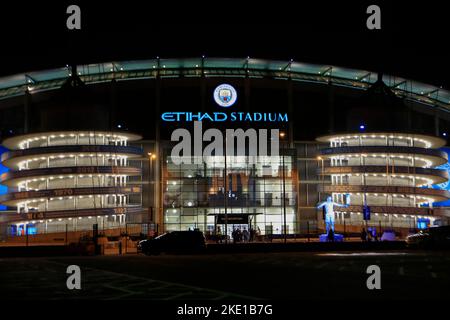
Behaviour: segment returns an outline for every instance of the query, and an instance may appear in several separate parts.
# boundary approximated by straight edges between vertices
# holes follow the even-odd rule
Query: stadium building
[[[2,159],[0,229],[1,237],[6,240],[28,234],[89,231],[96,224],[104,233],[127,230],[128,226],[150,223],[159,231],[200,229],[208,235],[240,228],[254,228],[264,235],[298,234],[323,228],[322,212],[316,209],[316,204],[331,195],[334,201],[344,203],[345,194],[350,194],[351,206],[337,209],[336,230],[359,232],[364,225],[382,229],[390,228],[403,233],[426,225],[448,223],[450,214],[446,206],[449,199],[446,143],[450,117],[450,92],[433,86],[394,76],[327,65],[315,65],[290,61],[213,58],[188,59],[161,59],[80,65],[27,73],[0,78],[0,121],[2,148]],[[192,153],[183,155],[184,162],[174,161],[173,153],[181,135],[189,133],[194,137],[185,147]],[[230,150],[229,130],[239,131],[246,132],[244,151],[239,154],[238,140]],[[213,140],[209,134],[222,138],[223,151],[204,154]],[[196,131],[196,121],[201,121],[201,132]]]

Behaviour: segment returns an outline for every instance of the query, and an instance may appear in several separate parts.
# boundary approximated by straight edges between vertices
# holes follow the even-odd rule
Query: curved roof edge
[[[269,78],[280,80],[292,79],[294,81],[300,81],[326,84],[331,83],[338,86],[343,86],[364,90],[377,80],[376,72],[326,65],[302,63],[291,60],[285,61],[268,60],[248,58],[244,59],[234,58],[204,58],[162,59],[158,59],[99,63],[83,65],[77,65],[77,71],[82,81],[88,84],[92,84],[110,81],[114,78],[118,81],[124,80],[162,78],[191,77],[236,77]],[[65,67],[0,77],[0,100],[22,95],[27,91],[32,93],[58,89],[71,74],[71,69],[67,64]],[[431,85],[390,75],[383,75],[382,81],[392,89],[395,94],[420,103],[443,108],[450,112],[450,91]]]

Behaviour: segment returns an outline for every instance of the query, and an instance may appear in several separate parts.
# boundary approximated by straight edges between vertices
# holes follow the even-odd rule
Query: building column
[[[439,133],[440,129],[438,112],[439,111],[435,110],[434,117],[434,129],[435,133],[434,131],[435,136],[439,136],[440,132]]]
[[[30,111],[31,99],[31,95],[28,89],[25,91],[24,98],[24,134],[29,133],[30,127],[29,129],[30,123],[30,116],[29,118]]]

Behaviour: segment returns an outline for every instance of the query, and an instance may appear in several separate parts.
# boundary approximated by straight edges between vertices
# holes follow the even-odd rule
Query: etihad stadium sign
[[[228,113],[224,112],[166,112],[161,115],[161,119],[166,122],[193,122],[198,121],[221,122],[229,121],[234,122],[288,122],[288,113],[270,112],[269,113],[263,112],[232,112]],[[227,108],[231,107],[237,101],[237,92],[234,87],[228,84],[221,84],[215,88],[213,94],[214,100],[220,107]]]
[[[243,156],[247,158],[248,163],[255,163],[260,159],[277,159],[279,155],[279,129],[257,129],[249,128],[245,130],[241,128],[221,130],[217,128],[210,128],[203,132],[203,122],[242,122],[253,123],[257,122],[266,123],[277,123],[288,122],[288,114],[275,112],[244,112],[234,111],[229,113],[223,112],[166,112],[161,115],[161,119],[166,122],[177,122],[194,124],[190,129],[178,128],[173,131],[171,137],[171,142],[177,142],[171,150],[171,160],[175,165],[186,164],[202,164],[205,158],[217,156],[221,157],[226,156],[231,162],[236,161]],[[237,92],[231,85],[222,84],[215,89],[213,94],[215,102],[221,107],[227,108],[233,105],[237,99]]]
[[[235,122],[288,122],[288,113],[271,113],[249,112],[233,112],[229,113],[221,112],[210,112],[212,113],[204,112],[166,112],[161,115],[162,120],[168,122],[190,122],[199,121],[222,122],[228,121]]]

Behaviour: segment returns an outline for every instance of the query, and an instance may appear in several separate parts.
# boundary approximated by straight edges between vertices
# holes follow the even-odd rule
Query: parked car
[[[408,247],[425,248],[450,248],[450,226],[439,226],[437,227],[431,227],[427,229],[422,230],[417,233],[407,236],[406,241]]]
[[[172,231],[174,232],[165,233],[153,239],[141,240],[138,245],[138,249],[146,255],[157,255],[163,252],[170,253],[199,253],[205,250],[206,246],[205,237],[201,231]]]

